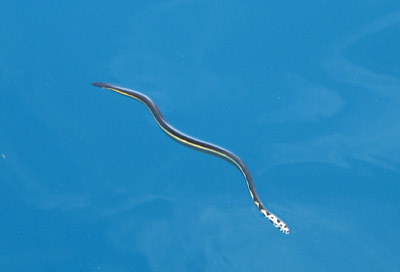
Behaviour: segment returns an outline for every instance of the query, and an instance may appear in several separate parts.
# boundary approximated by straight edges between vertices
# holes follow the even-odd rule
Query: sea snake
[[[146,105],[159,127],[169,136],[173,139],[182,144],[195,149],[201,151],[214,155],[226,160],[231,163],[240,170],[243,175],[246,182],[249,193],[254,203],[262,214],[276,227],[285,234],[289,234],[289,229],[285,223],[270,212],[266,210],[266,209],[261,202],[256,192],[252,178],[248,169],[244,163],[235,155],[231,152],[215,145],[199,140],[184,134],[172,127],[164,118],[156,105],[150,98],[143,94],[136,91],[116,86],[111,84],[95,82],[91,85],[106,89],[107,89],[135,99]]]

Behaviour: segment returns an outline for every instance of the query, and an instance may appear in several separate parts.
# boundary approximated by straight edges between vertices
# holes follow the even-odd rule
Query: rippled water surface
[[[400,271],[400,239],[398,233],[400,226],[400,4],[396,1],[261,1],[255,2],[231,1],[79,1],[36,3],[9,2],[1,7],[0,80],[0,271],[375,271]],[[280,233],[256,210],[240,172],[224,160],[189,149],[171,140],[157,126],[145,106],[131,99],[90,85],[93,81],[108,82],[143,92],[154,100],[169,123],[183,132],[231,150],[246,163],[252,174],[258,194],[266,207],[286,222],[291,230],[290,236]]]

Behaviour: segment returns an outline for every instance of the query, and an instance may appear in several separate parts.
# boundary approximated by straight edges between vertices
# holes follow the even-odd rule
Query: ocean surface
[[[74,1],[9,1],[1,4],[0,83],[0,271],[298,271],[400,271],[400,2],[392,0],[322,1]],[[96,80],[139,91],[152,98],[170,124],[184,133],[230,150],[241,158],[251,171],[257,192],[266,207],[289,225],[290,235],[283,234],[264,218],[252,202],[241,172],[222,159],[187,148],[165,136],[143,104],[127,97],[91,86]]]

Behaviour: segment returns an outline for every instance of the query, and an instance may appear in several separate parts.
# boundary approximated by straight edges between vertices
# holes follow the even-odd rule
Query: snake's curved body
[[[169,136],[180,143],[190,147],[222,158],[233,164],[237,168],[240,170],[243,175],[246,182],[249,193],[254,203],[260,212],[276,227],[285,234],[289,234],[289,229],[285,223],[267,210],[266,209],[261,202],[256,192],[250,172],[242,160],[231,152],[215,145],[199,140],[184,134],[179,131],[166,122],[160,111],[153,101],[148,97],[138,92],[106,83],[100,83],[96,82],[91,84],[104,89],[108,89],[135,99],[146,105],[159,127]]]

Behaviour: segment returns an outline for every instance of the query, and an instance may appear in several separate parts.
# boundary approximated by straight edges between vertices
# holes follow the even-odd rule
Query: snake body
[[[260,200],[255,189],[252,177],[247,167],[239,157],[227,150],[217,146],[194,138],[184,134],[179,131],[166,122],[160,111],[154,102],[150,98],[143,94],[136,91],[116,86],[111,84],[95,82],[91,84],[104,89],[107,89],[135,99],[143,103],[148,108],[159,127],[170,137],[180,143],[187,146],[219,157],[226,160],[231,163],[237,168],[238,168],[243,175],[251,198],[258,209],[270,222],[282,232],[289,235],[289,229],[285,223],[266,209]]]

